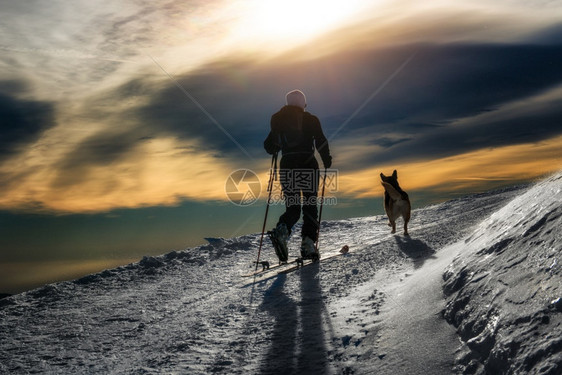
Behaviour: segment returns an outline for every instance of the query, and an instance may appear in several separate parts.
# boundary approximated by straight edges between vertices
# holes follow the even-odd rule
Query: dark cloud
[[[262,143],[269,130],[270,116],[284,105],[284,94],[295,88],[302,88],[307,94],[310,111],[323,119],[328,119],[328,127],[343,122],[346,116],[353,111],[353,106],[360,103],[372,87],[373,75],[369,67],[373,62],[385,65],[379,75],[392,73],[392,69],[408,51],[399,51],[396,56],[378,56],[357,52],[354,60],[342,55],[331,56],[320,60],[301,62],[277,60],[270,64],[260,65],[250,61],[238,61],[212,65],[182,77],[178,77],[178,83],[233,137],[253,156],[263,155]],[[218,150],[225,156],[243,156],[239,149],[219,127],[180,89],[171,80],[167,87],[159,91],[151,98],[151,102],[136,113],[146,126],[143,131],[152,135],[162,133],[199,140],[210,149]]]
[[[151,135],[163,134],[176,136],[180,138],[196,139],[209,151],[215,151],[219,156],[232,155],[245,157],[241,150],[229,137],[233,137],[251,156],[259,156],[257,148],[261,148],[261,143],[267,134],[269,127],[269,118],[274,108],[281,107],[271,105],[266,80],[256,79],[248,69],[248,64],[234,63],[226,67],[208,69],[183,77],[178,77],[177,82],[183,89],[179,89],[171,80],[167,87],[153,95],[150,104],[139,110],[136,114],[143,122],[142,132]],[[278,102],[282,104],[283,94],[279,94]]]
[[[432,47],[420,47],[416,56],[408,66],[349,124],[349,130],[364,127],[385,131],[390,126],[392,131],[413,129],[412,124],[426,124],[443,125],[456,119],[495,109],[504,103],[533,95],[562,82],[562,70],[557,68],[562,61],[562,48],[549,46],[460,45]]]
[[[62,160],[57,167],[58,174],[52,186],[58,188],[69,186],[79,183],[84,182],[88,177],[91,167],[100,166],[107,166],[119,160],[135,147],[138,142],[143,142],[146,138],[138,138],[132,132],[108,132],[104,133],[100,133],[88,138],[76,146],[73,151],[66,155]]]
[[[542,44],[561,45],[562,43],[562,23],[558,23],[558,24],[550,26],[536,33],[533,33],[528,39],[530,43],[538,44]]]
[[[24,90],[26,85],[19,81],[4,81],[0,83],[0,161],[8,157],[22,148],[36,141],[45,130],[55,125],[53,104],[49,102],[18,99],[15,95]]]
[[[384,148],[388,148],[402,143],[411,140],[411,138],[405,138],[393,139],[385,137],[380,137],[372,141],[373,144],[384,147]]]
[[[482,149],[513,145],[517,144],[537,142],[562,134],[560,125],[562,118],[562,109],[558,106],[554,105],[539,112],[530,111],[526,114],[498,119],[476,120],[460,126],[452,126],[443,128],[438,131],[421,134],[407,141],[391,146],[382,152],[374,150],[371,154],[365,155],[355,162],[357,166],[394,161],[402,161],[420,159],[431,159],[450,156]]]
[[[266,157],[261,144],[269,130],[270,116],[284,104],[284,94],[291,89],[300,88],[307,94],[308,110],[320,117],[326,134],[331,139],[335,153],[339,142],[363,144],[367,142],[392,151],[365,155],[365,163],[407,156],[420,158],[451,155],[480,148],[549,138],[559,132],[559,114],[553,104],[512,119],[508,116],[495,122],[465,124],[462,128],[455,125],[457,120],[497,110],[508,103],[529,98],[562,83],[562,46],[546,43],[524,44],[473,44],[411,45],[384,49],[368,48],[340,51],[320,58],[295,61],[294,56],[281,56],[269,62],[256,63],[250,59],[219,61],[187,74],[175,76],[181,89],[161,71],[165,84],[158,86],[153,81],[138,77],[119,87],[102,100],[105,110],[111,112],[117,103],[139,97],[148,104],[111,115],[124,117],[129,124],[120,133],[100,135],[88,140],[69,155],[64,169],[72,169],[81,163],[93,165],[109,163],[127,153],[143,138],[166,136],[197,140],[202,149],[219,157],[247,158],[229,136],[233,137],[254,158]],[[361,104],[381,86],[414,52],[416,56],[336,135],[337,130]],[[534,39],[544,41],[557,30],[551,30]]]
[[[400,159],[427,159],[449,156],[484,148],[539,141],[561,134],[562,111],[559,105],[560,97],[547,99],[534,103],[532,98],[562,83],[562,70],[558,69],[562,61],[562,46],[466,45],[425,48],[398,78],[354,120],[342,134],[347,140],[376,137],[385,140],[388,134],[405,134],[412,139],[396,145],[389,144],[387,150],[380,152],[375,150],[356,163],[354,167]],[[518,100],[524,109],[511,112],[501,109]],[[498,116],[477,116],[502,111]],[[461,126],[457,120],[465,118]]]

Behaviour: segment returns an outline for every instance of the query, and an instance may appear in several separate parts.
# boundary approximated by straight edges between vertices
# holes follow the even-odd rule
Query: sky
[[[218,1],[5,1],[0,4],[0,149],[0,275],[0,291],[16,292],[57,279],[63,279],[203,243],[205,237],[226,237],[262,231],[270,157],[263,149],[271,115],[283,106],[285,92],[299,88],[307,95],[308,111],[318,116],[329,141],[338,185],[331,193],[338,201],[323,212],[327,219],[383,214],[379,174],[398,170],[400,183],[417,207],[474,192],[531,181],[562,168],[562,5],[556,1],[413,1]],[[241,207],[231,202],[225,188],[229,175],[240,168],[255,172],[261,185],[260,198],[253,204]],[[273,225],[282,208],[278,203],[269,214],[269,226]]]

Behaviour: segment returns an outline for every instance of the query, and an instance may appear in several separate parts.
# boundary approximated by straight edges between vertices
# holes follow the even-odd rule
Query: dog
[[[389,226],[393,228],[391,232],[393,235],[396,231],[396,220],[402,215],[404,222],[404,235],[409,236],[407,227],[411,216],[411,204],[407,193],[400,188],[397,177],[397,171],[394,169],[392,176],[385,176],[382,172],[380,175],[381,179],[381,183],[385,190],[384,197],[384,208],[389,220]]]

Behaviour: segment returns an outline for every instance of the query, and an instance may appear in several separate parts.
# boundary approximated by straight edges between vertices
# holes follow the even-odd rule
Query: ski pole
[[[323,182],[322,191],[321,196],[319,213],[318,222],[317,236],[316,245],[316,252],[319,253],[319,239],[321,223],[322,214],[324,198],[325,191],[326,177],[327,173],[327,169],[326,167],[324,171]]]
[[[268,197],[267,202],[265,214],[260,241],[257,258],[256,263],[256,272],[258,268],[261,252],[266,225],[271,198],[273,187],[273,182],[276,175],[277,157],[278,153],[274,153],[272,156],[272,160],[270,170],[270,176],[267,189],[268,193]]]

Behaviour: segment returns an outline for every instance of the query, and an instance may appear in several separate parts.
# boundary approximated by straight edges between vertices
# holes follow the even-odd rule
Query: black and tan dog
[[[381,182],[385,190],[384,197],[384,208],[389,220],[389,224],[392,228],[391,234],[396,232],[396,221],[401,215],[404,220],[404,235],[408,235],[407,227],[411,214],[411,206],[408,194],[401,189],[398,183],[396,169],[391,176],[385,176],[382,172],[380,175],[382,181]]]

